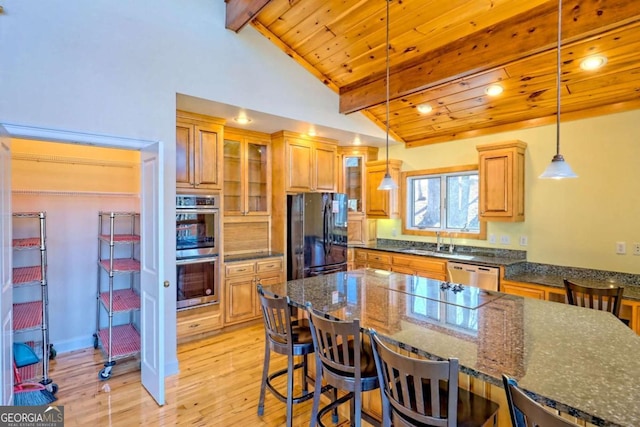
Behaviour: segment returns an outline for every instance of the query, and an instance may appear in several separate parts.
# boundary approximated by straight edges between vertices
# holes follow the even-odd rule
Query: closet
[[[97,308],[95,301],[97,285],[96,262],[99,256],[95,238],[99,231],[97,222],[98,212],[140,212],[140,155],[138,151],[18,139],[12,139],[11,159],[12,175],[12,212],[46,212],[47,229],[46,242],[47,246],[48,328],[49,340],[55,347],[58,353],[93,347],[96,330]]]

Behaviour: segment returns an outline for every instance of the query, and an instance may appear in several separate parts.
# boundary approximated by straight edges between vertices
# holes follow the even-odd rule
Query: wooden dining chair
[[[437,361],[407,357],[392,350],[381,341],[375,331],[371,330],[370,335],[382,394],[383,426],[407,426],[424,425],[446,427],[462,426],[473,427],[496,425],[499,405],[490,400],[458,387],[459,361],[455,359]]]
[[[322,419],[328,412],[333,411],[333,422],[337,424],[337,406],[350,401],[350,425],[360,427],[362,418],[374,426],[379,424],[376,419],[362,411],[362,393],[379,388],[378,379],[370,344],[367,337],[361,332],[359,320],[347,321],[339,321],[328,319],[318,313],[308,304],[309,321],[315,348],[316,366],[316,379],[310,427],[314,427],[316,423],[320,426],[324,427]],[[334,392],[338,390],[348,392],[339,398],[335,392],[332,402],[320,409],[321,379],[334,388]]]
[[[619,318],[624,288],[621,286],[606,288],[598,288],[583,286],[563,278],[566,292],[567,302],[572,305],[590,308],[610,312]]]
[[[577,427],[578,425],[555,414],[546,409],[528,396],[519,388],[517,382],[513,379],[503,374],[503,383],[507,398],[512,425],[514,427]]]
[[[300,320],[292,318],[289,297],[269,297],[265,295],[262,286],[258,285],[257,289],[265,328],[265,347],[263,371],[257,414],[262,417],[264,410],[265,393],[267,389],[279,400],[286,403],[286,426],[292,427],[293,405],[309,400],[313,397],[313,393],[308,392],[308,384],[311,380],[308,375],[307,365],[307,356],[315,351],[310,329],[306,320]],[[272,351],[279,354],[287,356],[287,367],[269,374],[270,356]],[[302,390],[298,395],[294,395],[294,370],[302,369]],[[274,385],[276,378],[286,375],[286,389],[284,393]],[[301,355],[302,360],[296,364],[294,358]]]

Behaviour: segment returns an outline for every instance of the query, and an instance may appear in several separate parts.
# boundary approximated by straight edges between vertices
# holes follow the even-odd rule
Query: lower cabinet
[[[258,260],[246,260],[234,262],[226,262],[225,267],[225,289],[224,296],[225,304],[224,308],[225,313],[224,318],[226,326],[256,319],[260,317],[259,304],[256,289],[258,283],[265,285],[279,283],[284,280],[282,256],[271,258],[262,258]]]
[[[446,280],[446,261],[441,259],[412,255],[393,255],[391,263],[392,265],[391,270],[395,272],[406,274],[415,275],[432,279],[444,281]]]
[[[222,328],[223,326],[223,319],[220,304],[213,304],[204,306],[177,311],[177,322],[176,327],[177,337],[179,341],[187,341],[191,339],[197,338]]]

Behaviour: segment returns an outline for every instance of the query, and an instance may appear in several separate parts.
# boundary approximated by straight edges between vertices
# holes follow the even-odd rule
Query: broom
[[[41,384],[29,382],[23,383],[20,376],[15,360],[13,365],[16,384],[14,386],[14,406],[34,406],[47,405],[57,400],[54,394],[47,390],[45,386]]]

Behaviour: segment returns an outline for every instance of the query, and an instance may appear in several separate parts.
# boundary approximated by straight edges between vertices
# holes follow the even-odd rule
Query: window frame
[[[401,178],[402,182],[401,189],[401,215],[402,233],[406,235],[427,236],[436,236],[437,231],[412,229],[407,227],[407,216],[408,212],[407,205],[407,194],[409,191],[408,179],[418,176],[452,174],[477,171],[479,174],[479,169],[477,164],[441,168],[407,171],[401,172]],[[487,232],[486,222],[480,218],[479,222],[480,230],[476,233],[440,230],[441,236],[450,236],[454,238],[460,238],[480,240],[486,240]],[[478,191],[482,191],[479,187]]]

